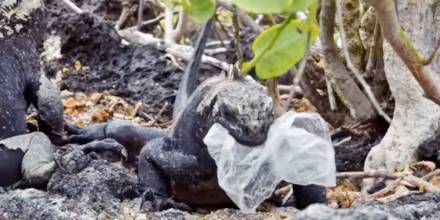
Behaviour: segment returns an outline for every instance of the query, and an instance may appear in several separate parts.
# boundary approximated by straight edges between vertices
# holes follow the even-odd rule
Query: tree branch
[[[363,172],[343,172],[337,173],[336,177],[339,178],[353,178],[357,179],[366,178],[377,178],[392,179],[396,179],[401,178],[408,174],[390,172],[388,171],[365,171]]]
[[[84,12],[82,9],[75,5],[76,4],[69,0],[62,0],[70,9],[76,13],[80,14]]]
[[[344,27],[342,23],[342,17],[341,0],[339,0],[339,4],[337,4],[337,10],[336,10],[339,29],[340,29],[341,36],[342,46],[344,53],[346,62],[348,67],[351,71],[364,90],[376,111],[381,116],[389,123],[391,122],[391,118],[384,112],[373,93],[370,86],[368,84],[362,76],[362,75],[358,68],[354,65],[350,57],[348,56],[350,55],[347,46],[346,31],[345,33]]]
[[[436,60],[440,53],[440,36],[439,39],[437,41],[436,48],[435,46],[434,50],[428,58],[424,60],[423,64],[425,65],[429,65],[431,63]]]
[[[263,28],[258,25],[255,21],[244,12],[238,8],[235,10],[237,14],[237,16],[239,16],[241,21],[247,26],[251,28],[254,32],[254,33],[258,34],[262,32],[263,30]],[[222,0],[218,0],[217,3],[217,5],[227,10],[232,12],[234,11],[234,7],[233,7],[232,3]]]
[[[376,192],[369,195],[370,198],[377,198],[375,199],[382,197],[395,190],[400,184],[402,180],[402,178],[398,178],[384,188]]]
[[[330,81],[329,76],[326,75],[325,78],[327,91],[329,104],[330,106],[330,110],[332,111],[336,111],[337,109],[337,105],[336,100],[334,94],[333,88],[331,83],[331,79]]]
[[[160,47],[165,46],[167,53],[171,54],[176,57],[188,62],[191,58],[191,55],[195,49],[190,46],[173,43],[162,39],[156,38],[150,34],[144,33],[138,30],[130,29],[118,30],[118,34],[125,40],[130,43],[145,45],[154,45]],[[219,68],[226,71],[229,70],[230,64],[222,61],[210,56],[202,55],[202,62]]]
[[[395,4],[393,0],[369,0],[370,5],[375,9],[378,20],[382,29],[383,36],[390,44],[399,57],[402,59],[413,75],[425,92],[435,103],[440,104],[440,88],[438,79],[434,77],[431,69],[423,64],[423,60],[414,45],[412,41],[402,28],[399,22],[395,8]]]
[[[165,5],[164,14],[164,20],[165,18],[164,27],[164,37],[165,41],[174,43],[175,42],[173,36],[174,25],[173,22],[173,13],[172,9],[166,6]]]
[[[339,49],[334,40],[335,15],[336,9],[335,0],[322,0],[321,5],[320,22],[321,30],[320,39],[322,44],[322,48],[325,59],[329,65],[331,70],[329,74],[336,84],[335,90],[345,107],[349,109],[351,115],[359,120],[372,119],[376,114],[371,103],[363,92],[359,88],[356,83],[350,75],[349,71],[346,69],[342,59],[339,55]]]
[[[139,0],[138,16],[137,19],[137,27],[140,31],[141,27],[143,20],[143,16],[144,4],[144,0]]]
[[[138,5],[133,5],[130,9],[128,2],[123,2],[122,4],[123,8],[120,16],[116,22],[115,27],[116,30],[120,30],[121,27],[132,14],[136,12],[137,6]]]
[[[175,29],[173,30],[172,35],[174,42],[177,42],[186,34],[189,22],[189,17],[186,11],[182,6],[179,10],[179,15],[178,22]]]

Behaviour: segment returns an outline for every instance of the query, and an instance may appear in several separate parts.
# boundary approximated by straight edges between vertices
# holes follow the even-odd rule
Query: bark
[[[350,72],[345,67],[342,57],[339,56],[339,49],[336,44],[333,37],[335,24],[335,8],[336,10],[335,0],[322,0],[321,5],[322,7],[320,17],[321,33],[320,38],[325,58],[331,69],[330,76],[335,82],[337,87],[336,91],[339,97],[345,106],[349,108],[351,114],[356,120],[361,121],[376,118],[376,113],[372,105],[365,94],[361,91],[359,87],[351,76]]]
[[[333,111],[329,103],[328,96],[329,96],[328,91],[326,87],[326,82],[325,78],[329,71],[328,64],[326,64],[323,58],[317,54],[311,54],[307,60],[307,64],[305,68],[304,73],[299,84],[305,97],[316,107],[318,111],[324,119],[334,127],[339,127],[344,124],[352,123],[354,118],[351,118],[347,108],[342,108],[343,104],[337,100],[337,110]]]
[[[390,97],[390,92],[384,69],[383,50],[383,38],[381,32],[380,24],[376,21],[376,17],[375,13],[374,8],[370,7],[365,13],[362,18],[361,23],[360,34],[363,44],[366,49],[366,56],[365,54],[366,64],[364,76],[365,80],[369,83],[374,94],[380,103],[387,103]],[[388,106],[383,107],[388,110]],[[391,112],[387,112],[390,116],[392,112]]]
[[[380,144],[374,147],[369,154],[366,160],[364,169],[367,171],[372,170],[385,170],[392,171],[397,168],[410,164],[416,160],[415,153],[417,149],[423,141],[429,139],[439,130],[440,120],[440,107],[432,101],[424,96],[424,92],[412,74],[414,69],[408,68],[399,56],[402,51],[402,48],[396,52],[396,47],[387,42],[391,40],[386,36],[387,41],[384,46],[385,66],[386,76],[390,86],[390,89],[395,99],[395,105],[394,117],[389,129]],[[426,55],[431,53],[440,35],[440,5],[437,0],[414,1],[408,0],[398,0],[397,8],[400,22],[407,33],[421,53]],[[435,73],[440,73],[440,61],[436,60],[429,66],[420,68],[427,69],[432,69]],[[371,186],[371,181],[366,181],[364,189]],[[389,30],[382,28],[385,35],[389,34]],[[436,81],[437,75],[431,75]],[[378,19],[386,19],[379,16]]]
[[[431,99],[438,104],[440,104],[440,85],[438,77],[435,76],[431,70],[431,68],[424,65],[425,59],[417,52],[417,45],[414,45],[411,39],[411,36],[408,36],[405,30],[402,30],[397,17],[395,2],[392,0],[369,0],[370,4],[375,8],[378,19],[382,28],[382,32],[384,37],[390,44],[397,54],[404,62],[404,63],[409,69],[420,85]],[[417,7],[421,7],[426,4],[432,2],[430,1],[419,2]],[[435,47],[436,43],[434,42],[430,47]],[[431,14],[436,12],[434,10]],[[413,27],[406,27],[410,29]]]
[[[342,17],[342,21],[344,28],[346,34],[347,46],[349,53],[351,59],[356,68],[363,71],[365,66],[365,50],[363,47],[359,31],[360,25],[360,6],[359,0],[341,0]]]

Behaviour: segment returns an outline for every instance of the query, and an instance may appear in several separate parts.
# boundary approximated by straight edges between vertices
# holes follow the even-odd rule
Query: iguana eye
[[[236,114],[238,113],[234,113],[226,108],[223,108],[222,111],[222,117],[227,121],[232,123],[233,122],[239,121],[237,120],[237,116]]]

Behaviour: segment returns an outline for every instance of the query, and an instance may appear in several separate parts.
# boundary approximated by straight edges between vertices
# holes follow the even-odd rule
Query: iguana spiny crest
[[[44,26],[36,25],[43,22],[40,21],[40,15],[35,18],[31,18],[31,14],[36,11],[41,11],[43,4],[41,0],[0,0],[0,39],[19,33],[23,32],[26,28],[25,27],[30,24],[32,25],[32,30],[37,30]]]

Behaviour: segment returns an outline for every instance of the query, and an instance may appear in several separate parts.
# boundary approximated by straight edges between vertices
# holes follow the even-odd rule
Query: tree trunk
[[[381,142],[371,150],[366,160],[364,170],[388,170],[390,171],[416,161],[415,152],[422,142],[432,137],[439,130],[440,120],[440,106],[425,97],[422,89],[407,67],[387,42],[384,45],[385,66],[386,76],[392,93],[395,99],[395,106],[394,117],[389,129]],[[415,44],[420,53],[427,57],[432,53],[437,41],[440,36],[440,2],[437,0],[414,1],[410,0],[397,0],[397,11],[402,27],[408,34]],[[438,58],[429,65],[435,74],[431,77],[438,81],[440,70],[440,60]],[[364,186],[367,188],[372,185],[370,181],[366,181]]]
[[[346,42],[349,54],[352,61],[356,68],[363,72],[365,64],[365,50],[362,43],[359,31],[361,18],[360,17],[360,4],[359,0],[340,0],[342,15],[342,21],[344,29],[346,34],[347,42]]]

